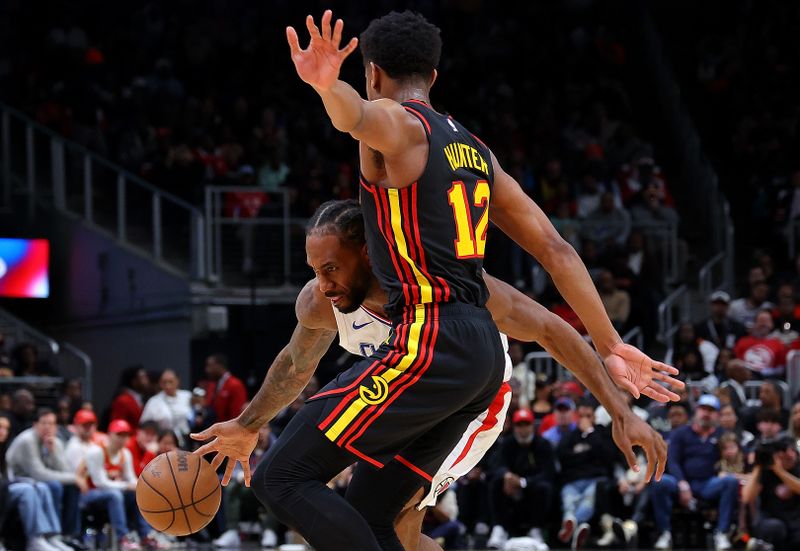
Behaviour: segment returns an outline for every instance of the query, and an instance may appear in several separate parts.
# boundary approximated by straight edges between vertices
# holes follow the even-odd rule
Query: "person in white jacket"
[[[151,420],[158,422],[160,430],[171,430],[177,434],[182,445],[185,441],[185,437],[189,432],[190,423],[193,418],[193,411],[191,403],[192,395],[190,391],[179,389],[180,381],[177,375],[174,371],[167,369],[161,375],[159,379],[160,392],[150,398],[146,403],[141,415],[140,422]]]
[[[140,543],[149,547],[158,547],[159,543],[151,537],[152,528],[148,525],[139,512],[135,502],[135,491],[137,479],[134,472],[132,455],[125,446],[132,433],[132,428],[126,420],[115,419],[108,426],[108,441],[105,446],[93,445],[85,457],[85,464],[78,467],[79,470],[85,468],[88,475],[90,489],[81,496],[81,509],[96,504],[106,505],[110,521],[117,537],[122,551],[131,551],[140,548]],[[141,540],[129,531],[126,515],[126,505],[134,510],[137,521],[137,530]]]

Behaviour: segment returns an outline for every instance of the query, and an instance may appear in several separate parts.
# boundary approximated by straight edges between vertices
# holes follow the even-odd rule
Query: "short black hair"
[[[405,79],[418,76],[427,80],[439,63],[442,45],[439,28],[427,21],[421,14],[407,10],[403,12],[394,11],[380,18],[373,20],[360,36],[360,46],[365,65],[369,62],[373,62],[380,66],[392,79]]]
[[[56,415],[55,411],[53,409],[46,407],[40,407],[36,412],[35,418],[35,422],[39,422],[40,421],[42,417],[49,415]]]
[[[225,354],[221,353],[212,353],[209,357],[222,366],[227,370],[229,367],[229,362],[228,358]]]
[[[762,409],[757,413],[756,418],[757,423],[760,422],[764,422],[777,423],[782,425],[782,417],[780,412],[776,409]]]
[[[159,423],[153,420],[147,420],[140,423],[137,428],[139,430],[151,432],[158,433],[160,429]]]
[[[308,222],[306,228],[306,236],[315,235],[337,235],[343,242],[356,247],[362,247],[365,243],[365,237],[364,220],[360,204],[355,200],[334,200],[328,201],[319,206]]]

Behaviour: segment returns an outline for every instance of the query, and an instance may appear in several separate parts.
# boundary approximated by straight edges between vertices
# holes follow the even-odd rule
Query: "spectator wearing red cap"
[[[132,456],[126,445],[133,431],[131,425],[124,419],[114,419],[109,425],[107,446],[93,445],[86,455],[85,463],[88,473],[90,490],[81,496],[81,508],[96,504],[104,505],[107,509],[110,521],[119,540],[120,547],[123,551],[127,551],[140,548],[137,538],[129,532],[126,514],[126,507],[136,515],[137,529],[143,544],[150,546],[151,542],[150,534],[152,530],[140,514],[135,502],[135,491],[137,478],[134,472]]]
[[[98,421],[94,412],[90,410],[80,409],[76,413],[73,419],[73,426],[74,434],[67,444],[65,451],[65,458],[68,466],[73,472],[77,472],[80,465],[84,462],[86,455],[93,445],[97,445],[104,446],[107,442],[107,436],[103,433],[97,432],[97,425]]]
[[[553,482],[556,472],[554,451],[548,441],[536,435],[533,427],[534,415],[530,409],[520,408],[512,415],[512,433],[503,437],[498,443],[489,461],[490,501],[494,525],[487,545],[491,548],[502,548],[511,533],[522,531],[536,542],[536,549],[546,549],[541,529],[548,518],[540,512],[549,509],[554,493]]]
[[[223,422],[237,417],[241,412],[247,400],[247,394],[245,386],[241,380],[229,372],[227,357],[221,354],[213,354],[206,359],[205,368],[206,374],[211,380],[206,387],[206,393],[207,405],[214,409],[217,422]]]

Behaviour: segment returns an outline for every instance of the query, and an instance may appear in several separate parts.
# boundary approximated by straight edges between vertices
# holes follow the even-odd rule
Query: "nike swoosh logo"
[[[373,323],[374,323],[374,320],[363,324],[359,325],[354,321],[353,323],[352,321],[352,328],[355,330],[359,330],[364,327]]]

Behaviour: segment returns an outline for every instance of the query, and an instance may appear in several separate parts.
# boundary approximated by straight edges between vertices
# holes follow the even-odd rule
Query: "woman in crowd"
[[[189,426],[193,411],[191,403],[192,395],[190,391],[179,389],[180,380],[174,371],[168,369],[163,372],[159,379],[160,392],[150,398],[145,404],[140,421],[142,422],[150,420],[157,422],[161,430],[172,430],[178,435],[179,445],[183,443],[185,437],[190,431]]]

